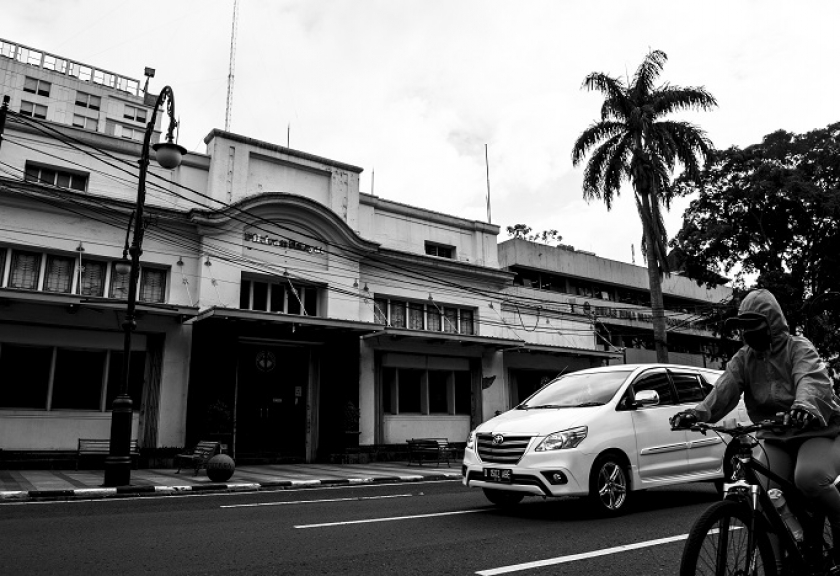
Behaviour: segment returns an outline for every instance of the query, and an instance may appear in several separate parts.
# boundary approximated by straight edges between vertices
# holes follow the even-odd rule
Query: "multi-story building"
[[[462,442],[474,425],[515,404],[546,379],[566,371],[623,360],[627,343],[604,330],[596,299],[591,300],[598,321],[582,312],[585,298],[574,298],[568,287],[558,291],[526,287],[522,270],[561,273],[615,286],[643,290],[625,278],[615,282],[610,269],[572,272],[508,250],[519,242],[497,244],[498,226],[401,204],[359,191],[360,167],[215,129],[205,138],[206,152],[187,154],[176,170],[150,166],[146,189],[146,218],[129,391],[134,403],[133,436],[146,448],[190,445],[202,439],[223,439],[237,458],[323,459],[352,446],[397,445],[412,437],[443,436]],[[0,40],[0,96],[11,97],[0,156],[0,448],[8,451],[74,450],[78,438],[108,438],[112,400],[120,385],[127,278],[115,265],[125,257],[127,230],[136,201],[142,129],[157,98],[134,80],[10,42]]]
[[[506,290],[512,300],[504,306],[512,314],[526,313],[536,318],[542,317],[547,325],[568,318],[583,319],[587,324],[585,346],[620,352],[624,363],[647,363],[656,361],[647,268],[599,257],[590,252],[579,251],[567,245],[554,246],[518,239],[510,239],[499,244],[499,261],[502,268],[515,274],[514,286]],[[732,298],[731,288],[720,285],[710,289],[678,273],[664,277],[663,290],[670,363],[720,368],[720,338],[708,323]],[[532,300],[530,306],[521,302],[528,299]]]

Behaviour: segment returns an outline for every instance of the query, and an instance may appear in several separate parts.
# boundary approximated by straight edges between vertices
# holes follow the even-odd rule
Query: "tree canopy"
[[[840,289],[840,122],[802,134],[796,134],[780,130],[764,137],[762,142],[743,149],[735,147],[714,153],[698,184],[682,177],[675,184],[677,194],[699,194],[684,214],[683,225],[671,244],[681,255],[686,273],[700,282],[714,283],[715,269],[733,277],[738,291],[761,287],[771,290],[782,305],[792,329],[800,331],[813,340],[825,358],[835,358],[840,352],[840,340],[836,335],[840,320],[840,299],[831,295]]]

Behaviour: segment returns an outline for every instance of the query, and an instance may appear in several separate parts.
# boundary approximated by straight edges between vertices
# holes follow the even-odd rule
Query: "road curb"
[[[171,486],[156,485],[126,486],[112,488],[98,487],[58,490],[0,491],[0,503],[11,502],[42,501],[69,501],[139,497],[187,495],[193,493],[234,492],[248,492],[290,490],[317,487],[344,486],[372,484],[403,483],[460,479],[460,473],[443,473],[445,474],[395,476],[313,480],[281,480],[258,483],[210,483],[189,485]]]

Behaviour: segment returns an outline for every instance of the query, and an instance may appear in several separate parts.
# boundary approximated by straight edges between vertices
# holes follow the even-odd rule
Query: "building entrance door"
[[[236,448],[237,458],[249,457],[305,459],[306,443],[306,404],[310,357],[309,348],[294,346],[241,344],[239,348],[238,360],[237,401],[237,425]]]

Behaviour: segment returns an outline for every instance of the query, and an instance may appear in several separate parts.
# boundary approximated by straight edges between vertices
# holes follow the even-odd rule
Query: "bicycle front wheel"
[[[749,520],[751,512],[743,503],[731,501],[722,501],[714,504],[699,517],[691,529],[683,551],[680,569],[680,576],[776,576],[776,566],[773,551],[766,532],[760,528],[756,530],[754,541],[755,551],[749,550]]]

